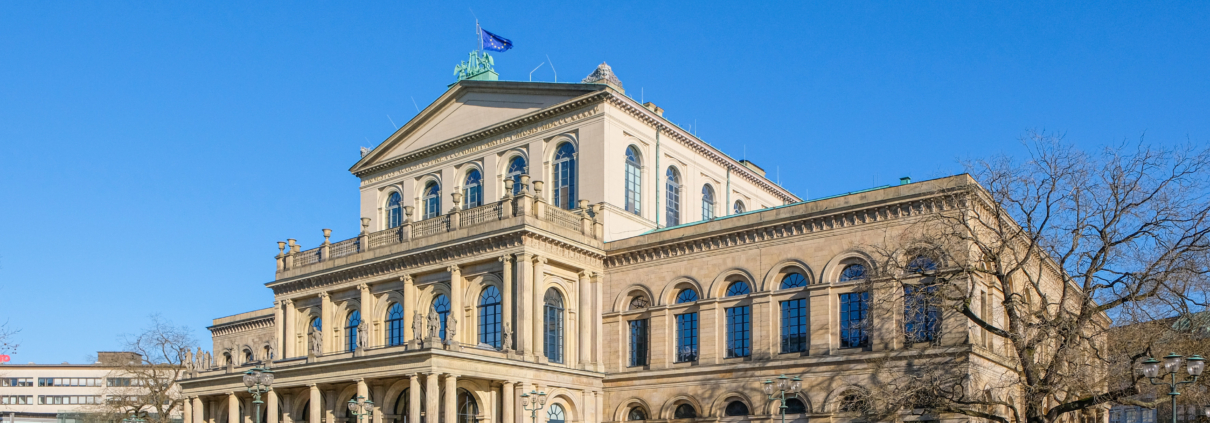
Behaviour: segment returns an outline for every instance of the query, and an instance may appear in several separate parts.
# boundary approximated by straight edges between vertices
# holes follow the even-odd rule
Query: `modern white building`
[[[139,355],[129,352],[98,352],[98,362],[91,364],[0,364],[0,420],[4,423],[73,423],[77,416],[94,410],[105,401],[106,388],[128,387],[132,383],[130,378],[115,377],[116,366],[110,363],[127,362]]]

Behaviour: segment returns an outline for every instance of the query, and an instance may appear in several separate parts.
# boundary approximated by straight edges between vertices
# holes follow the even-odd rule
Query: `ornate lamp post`
[[[362,416],[368,415],[372,412],[373,402],[369,399],[365,399],[363,396],[359,395],[357,397],[349,400],[347,406],[350,413],[357,419],[357,423],[360,423]]]
[[[274,372],[266,368],[256,367],[244,373],[243,380],[248,392],[252,394],[254,400],[257,423],[261,423],[260,405],[264,403],[261,399],[261,394],[271,390],[274,379]]]
[[[764,391],[768,396],[768,400],[780,400],[780,406],[781,422],[785,423],[785,415],[788,408],[786,404],[787,392],[792,399],[801,389],[801,379],[797,376],[789,378],[783,374],[777,378],[776,387],[773,380],[766,380],[763,387]]]
[[[521,393],[521,402],[524,410],[531,413],[532,422],[536,423],[536,417],[538,412],[543,409],[547,399],[544,392],[532,391],[529,393]]]
[[[1187,358],[1172,352],[1163,358],[1163,367],[1170,377],[1170,381],[1157,383],[1155,379],[1160,378],[1159,367],[1161,362],[1150,357],[1142,363],[1142,371],[1154,386],[1167,384],[1170,388],[1171,407],[1172,423],[1177,423],[1176,410],[1176,397],[1181,394],[1176,390],[1179,385],[1193,383],[1198,379],[1205,367],[1204,359],[1197,354]],[[1187,363],[1186,370],[1190,377],[1178,382],[1176,377],[1183,359]],[[1210,409],[1206,413],[1210,416]]]

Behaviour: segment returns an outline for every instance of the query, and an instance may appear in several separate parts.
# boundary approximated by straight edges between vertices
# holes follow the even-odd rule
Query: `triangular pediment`
[[[364,157],[350,169],[354,173],[417,151],[425,150],[443,143],[550,107],[600,89],[599,86],[583,84],[561,84],[496,81],[460,81]]]

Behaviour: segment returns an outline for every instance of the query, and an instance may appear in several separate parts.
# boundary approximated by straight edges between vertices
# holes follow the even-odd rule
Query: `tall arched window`
[[[314,330],[318,332],[322,332],[322,322],[321,318],[317,317],[311,320],[311,327],[315,329]]]
[[[351,311],[348,316],[346,329],[347,351],[355,351],[357,346],[358,328],[361,322],[360,314],[359,310]]]
[[[789,273],[784,276],[782,280],[780,289],[786,289],[799,288],[807,286],[807,280],[802,274],[798,273]]]
[[[516,156],[510,160],[506,175],[509,178],[514,182],[512,195],[518,195],[521,191],[521,176],[527,173],[527,163],[524,157]]]
[[[478,169],[471,169],[466,175],[463,191],[463,208],[468,209],[481,206],[483,202],[483,195],[482,191],[481,174]]]
[[[557,290],[549,288],[544,297],[544,343],[545,355],[550,362],[559,363],[563,363],[563,337],[564,333],[563,320],[564,308],[562,296]]]
[[[797,398],[788,398],[785,403],[786,407],[785,414],[802,414],[807,412],[807,408],[804,402]]]
[[[714,218],[715,203],[714,198],[714,191],[711,185],[707,184],[702,186],[702,220],[709,220]]]
[[[471,394],[465,389],[459,389],[457,399],[457,423],[476,423],[479,412],[477,403],[472,394]]]
[[[697,301],[699,297],[696,291],[690,287],[679,292],[675,300],[675,303],[680,304],[685,303],[689,303]]]
[[[551,404],[547,413],[547,423],[566,423],[566,413],[564,409],[561,405],[557,404]]]
[[[744,204],[741,200],[736,200],[733,206],[733,213],[736,214],[741,214],[746,212],[746,208]]]
[[[402,223],[402,216],[401,197],[398,192],[393,192],[389,197],[387,203],[387,218],[388,228],[392,228],[400,226]]]
[[[666,220],[667,226],[675,226],[680,224],[680,209],[681,187],[679,172],[673,167],[668,167],[666,174]]]
[[[440,327],[439,335],[442,340],[446,339],[447,320],[451,309],[450,301],[446,295],[439,295],[432,301],[432,312],[436,312],[438,314]]]
[[[395,414],[400,417],[398,421],[402,423],[413,423],[409,421],[409,414],[411,399],[411,388],[405,388],[396,399]],[[421,411],[419,421],[419,423],[424,423],[426,419],[423,404],[426,404],[425,390],[421,387],[419,394],[419,402]],[[304,418],[296,421],[303,422],[309,421]]]
[[[697,312],[688,312],[675,315],[676,329],[676,349],[675,358],[676,362],[684,362],[695,361],[698,356],[698,316]],[[697,293],[694,289],[688,288],[679,292],[675,299],[676,304],[695,303],[699,298]]]
[[[482,293],[480,298],[478,307],[479,311],[479,343],[486,344],[498,349],[501,348],[501,320],[502,310],[501,305],[502,297],[499,289],[494,286],[488,286]]]
[[[631,146],[626,149],[625,168],[625,209],[635,214],[641,214],[641,163],[639,158],[639,154],[636,147]]]
[[[424,216],[425,219],[436,217],[440,215],[440,188],[438,184],[430,181],[426,184],[423,192]]]
[[[558,145],[554,159],[553,175],[554,179],[553,196],[553,203],[558,207],[571,210],[576,207],[577,192],[576,169],[576,154],[575,147],[569,142]]]
[[[725,308],[726,358],[743,357],[751,356],[751,305],[738,305],[733,307]],[[729,297],[750,294],[750,289],[745,281],[734,281],[728,287],[724,296]]]
[[[730,284],[727,289],[725,295],[728,297],[741,295],[745,295],[750,293],[750,287],[746,282],[742,281],[735,281]]]
[[[866,276],[866,267],[862,264],[849,264],[843,268],[839,280],[841,282],[864,279]]]
[[[388,308],[387,323],[387,344],[390,346],[402,345],[404,341],[403,327],[404,329],[403,308],[400,303],[394,303]]]

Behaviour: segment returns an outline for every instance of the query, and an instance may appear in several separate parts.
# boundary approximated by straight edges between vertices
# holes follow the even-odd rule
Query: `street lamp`
[[[780,400],[780,406],[781,422],[785,423],[785,415],[788,408],[786,404],[787,394],[788,392],[792,398],[801,390],[801,379],[797,376],[789,378],[783,374],[777,378],[776,387],[773,380],[766,380],[763,387],[764,391],[768,396],[768,400]]]
[[[261,423],[260,418],[261,418],[260,407],[263,402],[260,395],[271,390],[274,379],[274,372],[266,368],[257,367],[245,372],[243,378],[243,382],[247,388],[248,392],[252,394],[254,401],[252,402],[256,405],[255,412],[257,423]]]
[[[1144,376],[1148,378],[1153,385],[1160,385],[1167,384],[1170,388],[1171,407],[1172,423],[1177,423],[1176,410],[1176,399],[1179,394],[1177,387],[1182,384],[1194,383],[1202,373],[1205,367],[1204,359],[1198,355],[1185,358],[1175,353],[1171,353],[1164,357],[1162,363],[1166,372],[1170,377],[1170,381],[1157,383],[1156,379],[1162,377],[1159,373],[1159,366],[1161,362],[1150,357],[1142,363]],[[1186,370],[1190,377],[1178,382],[1176,376],[1179,370],[1182,360],[1186,362]],[[1210,409],[1206,409],[1206,414],[1210,418]]]
[[[536,423],[536,417],[538,412],[543,408],[547,400],[545,392],[532,391],[529,393],[522,393],[520,397],[523,409],[530,412],[532,421]]]
[[[357,397],[348,401],[347,406],[350,413],[357,418],[357,422],[361,423],[361,417],[369,414],[372,412],[373,402],[369,399],[365,399],[363,396],[359,395]]]

